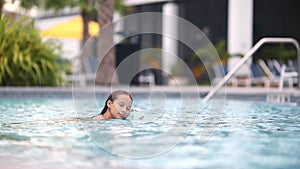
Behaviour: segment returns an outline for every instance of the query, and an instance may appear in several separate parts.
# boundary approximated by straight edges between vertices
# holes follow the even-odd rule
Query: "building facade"
[[[254,44],[264,37],[290,37],[294,38],[298,41],[300,41],[300,20],[298,6],[300,5],[300,1],[296,0],[290,0],[286,1],[282,0],[142,0],[126,0],[124,3],[134,9],[132,13],[149,12],[159,12],[178,16],[190,22],[199,28],[209,39],[215,45],[222,40],[226,42],[226,48],[229,54],[233,55],[237,54],[242,55],[249,51]],[[160,47],[164,50],[170,50],[186,61],[192,56],[194,51],[192,51],[182,43],[178,42],[175,44],[167,39],[159,35],[141,35],[139,43],[141,44],[141,48]],[[165,67],[170,70],[173,63],[175,62],[166,58],[161,61],[161,67]],[[163,20],[157,20],[155,21],[149,21],[149,26],[162,25],[162,27],[155,28],[164,30],[164,26],[169,24],[154,24],[164,22]],[[173,45],[163,45],[166,43],[170,43]],[[129,24],[132,26],[135,24]],[[174,50],[175,48],[179,50]]]

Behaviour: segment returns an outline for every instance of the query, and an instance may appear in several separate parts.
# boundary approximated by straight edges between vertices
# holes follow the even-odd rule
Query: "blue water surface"
[[[68,168],[72,169],[89,168],[150,168],[170,168],[256,168],[260,169],[275,168],[300,168],[300,106],[294,106],[259,102],[227,100],[221,114],[214,116],[209,115],[209,104],[197,109],[192,109],[186,104],[183,109],[176,98],[166,101],[162,112],[159,108],[147,103],[146,99],[135,100],[133,105],[142,109],[145,119],[141,121],[133,120],[92,121],[89,117],[98,113],[99,110],[91,109],[87,106],[83,108],[87,111],[78,113],[74,107],[74,101],[70,98],[0,98],[0,162],[1,168],[38,168],[49,169]],[[101,108],[105,98],[99,98],[98,102]],[[203,139],[204,131],[211,131],[207,136]],[[149,105],[155,109],[149,109]]]

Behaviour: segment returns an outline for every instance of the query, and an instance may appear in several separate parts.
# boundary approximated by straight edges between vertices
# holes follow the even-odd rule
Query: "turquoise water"
[[[132,120],[93,121],[89,119],[90,115],[97,114],[97,110],[90,109],[87,105],[85,113],[76,114],[73,100],[69,98],[60,99],[54,98],[0,98],[0,161],[1,169],[12,168],[39,168],[48,169],[67,168],[74,169],[79,168],[168,168],[254,168],[299,168],[300,164],[300,106],[292,106],[259,102],[226,100],[222,115],[214,120],[214,126],[211,125],[211,119],[207,116],[208,112],[203,107],[197,110],[186,107],[178,112],[178,99],[167,99],[165,112],[154,111],[150,113],[146,100],[140,99],[134,101],[134,105],[142,109],[146,117],[143,121]],[[212,128],[213,133],[204,140],[199,139],[205,129]],[[99,98],[99,104],[103,104],[104,98]],[[75,119],[79,116],[79,120]]]

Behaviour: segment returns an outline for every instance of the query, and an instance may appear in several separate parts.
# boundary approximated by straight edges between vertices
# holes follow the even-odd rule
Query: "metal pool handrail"
[[[291,43],[295,46],[297,51],[298,65],[298,87],[300,90],[300,62],[299,43],[293,38],[263,38],[257,42],[244,56],[236,65],[233,69],[229,71],[223,79],[219,81],[217,85],[204,97],[202,101],[206,102],[227,82],[239,69],[263,44],[268,43]]]

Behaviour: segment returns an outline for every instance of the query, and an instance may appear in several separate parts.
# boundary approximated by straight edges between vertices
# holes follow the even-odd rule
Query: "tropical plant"
[[[290,59],[296,59],[297,55],[297,50],[293,46],[286,44],[267,44],[269,45],[265,45],[259,50],[257,52],[254,56],[254,61],[256,61],[259,59],[266,59],[264,60],[270,59],[274,59],[281,60],[285,62],[286,62]]]
[[[203,75],[207,73],[207,69],[211,69],[214,63],[219,63],[221,60],[222,64],[226,64],[227,60],[230,56],[226,48],[226,44],[225,40],[221,40],[213,46],[209,44],[198,50],[194,53],[193,53],[191,57],[188,58],[187,62],[190,67],[196,79],[199,81]],[[207,64],[205,66],[203,62]]]
[[[64,67],[59,57],[61,51],[59,45],[53,41],[49,40],[43,42],[39,35],[39,30],[34,27],[34,22],[30,19],[23,17],[17,20],[2,15],[0,19],[0,86],[56,86],[63,83],[63,79]]]
[[[230,56],[226,48],[226,44],[225,40],[220,40],[219,42],[214,45],[214,47],[213,47],[209,44],[206,46],[196,51],[191,57],[189,61],[191,63],[199,61],[199,57],[211,57],[209,58],[215,61],[217,59],[218,62],[219,60],[227,62],[226,61],[229,57]],[[215,50],[218,55],[215,55],[214,50]],[[215,58],[211,58],[212,56]]]
[[[21,0],[21,6],[26,9],[30,9],[35,6],[38,7],[42,7],[48,10],[53,9],[56,11],[63,9],[67,7],[79,7],[81,15],[83,19],[83,37],[81,45],[83,46],[89,37],[88,30],[89,30],[88,23],[91,19],[95,13],[95,11],[98,11],[98,19],[101,26],[102,26],[112,21],[114,12],[115,9],[119,11],[123,14],[127,11],[123,4],[123,0]],[[106,56],[100,64],[100,69],[97,73],[96,82],[98,84],[110,84],[114,81],[111,78],[115,69],[115,53],[113,47],[107,54]],[[5,0],[0,0],[0,5],[5,3]],[[109,41],[113,39],[112,35],[107,41]]]

